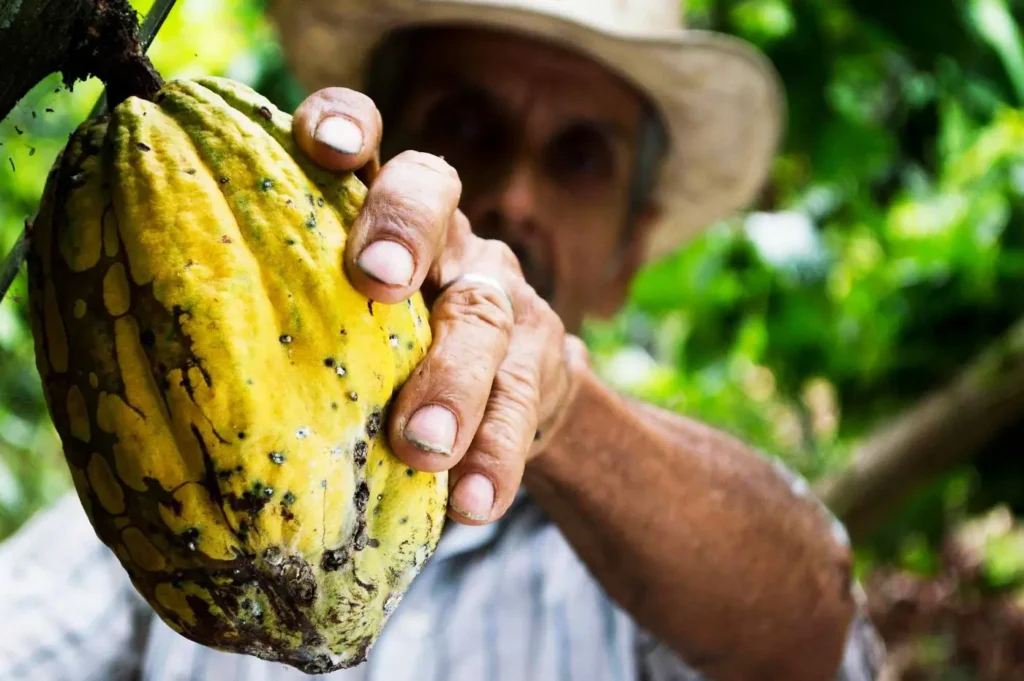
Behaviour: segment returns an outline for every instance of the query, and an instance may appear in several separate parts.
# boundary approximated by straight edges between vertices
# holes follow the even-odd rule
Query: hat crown
[[[682,1],[677,0],[456,0],[456,2],[479,6],[512,9],[545,14],[620,33],[660,33],[683,29]],[[413,0],[419,4],[426,5],[435,4],[438,0]]]

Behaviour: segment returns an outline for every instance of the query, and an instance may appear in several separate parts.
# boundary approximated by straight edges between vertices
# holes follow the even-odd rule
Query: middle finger
[[[461,184],[454,169],[437,156],[408,150],[397,156],[382,167],[368,191],[363,207],[349,232],[345,255],[346,272],[354,287],[367,297],[385,304],[401,303],[420,288],[434,261],[445,246],[445,236],[458,204],[461,193]]]

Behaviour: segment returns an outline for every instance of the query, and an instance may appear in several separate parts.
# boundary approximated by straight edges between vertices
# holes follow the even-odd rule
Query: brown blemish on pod
[[[46,281],[44,291],[44,323],[50,366],[55,373],[63,374],[67,371],[69,352],[65,327],[61,317],[54,287],[52,281]]]
[[[119,239],[117,231],[117,223],[112,204],[108,204],[105,209],[101,218],[103,234],[104,253],[108,257],[115,257],[119,251]]]

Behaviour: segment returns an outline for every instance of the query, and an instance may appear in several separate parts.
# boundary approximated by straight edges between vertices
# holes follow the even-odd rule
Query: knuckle
[[[490,416],[489,422],[480,430],[474,443],[474,463],[486,469],[496,478],[503,481],[513,477],[519,466],[523,448],[522,424],[506,413],[496,412]]]
[[[443,296],[441,305],[436,306],[435,314],[443,320],[447,318],[475,326],[493,329],[505,336],[511,336],[513,321],[507,310],[507,304],[499,292],[488,287],[467,287],[450,287]]]
[[[512,270],[521,274],[521,268],[519,260],[510,246],[504,241],[493,239],[485,239],[484,246],[490,257],[495,262],[501,266]]]
[[[538,391],[536,385],[536,370],[523,359],[510,357],[501,368],[496,375],[492,389],[492,395],[503,404],[513,408],[504,411],[511,413],[528,414],[534,409],[538,399]]]
[[[439,156],[420,151],[410,150],[405,150],[396,156],[395,160],[399,161],[404,164],[428,170],[450,180],[459,181],[459,176],[455,168]]]

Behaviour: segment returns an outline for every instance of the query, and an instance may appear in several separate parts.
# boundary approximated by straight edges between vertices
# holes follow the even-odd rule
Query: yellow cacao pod
[[[447,504],[447,476],[410,470],[390,451],[384,427],[390,401],[432,342],[428,314],[420,295],[397,305],[374,304],[355,290],[343,273],[345,237],[367,193],[354,174],[335,175],[314,167],[291,138],[291,118],[251,89],[230,79],[204,78],[168,82],[152,101],[129,97],[106,116],[86,122],[74,133],[48,178],[29,257],[30,299],[38,369],[77,492],[97,535],[117,556],[136,588],[170,627],[200,644],[286,663],[309,673],[323,673],[362,662],[388,617],[437,545]]]

